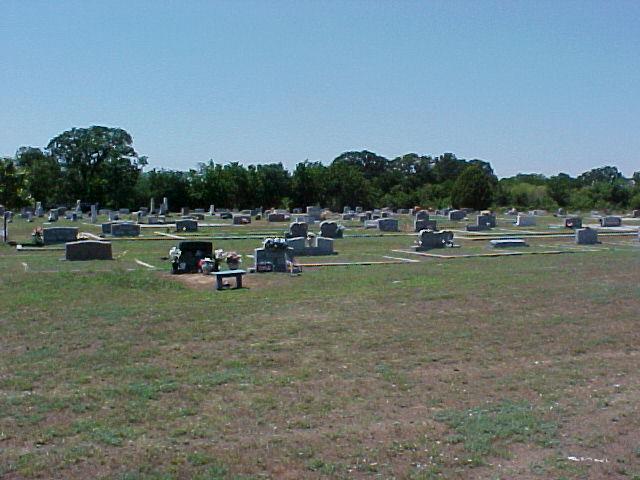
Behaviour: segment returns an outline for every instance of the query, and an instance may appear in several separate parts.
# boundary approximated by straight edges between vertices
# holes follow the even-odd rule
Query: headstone
[[[191,213],[191,209],[188,207],[182,207],[180,210],[180,215],[185,216],[189,215]]]
[[[287,219],[285,214],[283,213],[269,213],[267,217],[267,221],[270,222],[285,222]]]
[[[150,198],[150,205],[149,212],[150,214],[154,214],[156,213],[155,204],[155,200],[152,196],[152,198]]]
[[[233,215],[233,224],[236,225],[241,225],[250,224],[251,222],[251,215],[247,214],[235,214],[237,215]]]
[[[419,232],[418,237],[417,246],[414,248],[419,251],[424,250],[429,250],[435,248],[443,248],[449,246],[453,246],[453,232],[448,231],[423,230]]]
[[[205,213],[205,210],[202,208],[196,208],[195,210],[194,208],[194,213],[203,214]]]
[[[567,217],[564,222],[565,228],[572,228],[570,229],[582,228],[582,218],[580,217]]]
[[[37,217],[41,217],[40,218],[44,216],[44,210],[42,207],[42,206],[41,202],[37,202],[36,205],[36,207],[34,213]]]
[[[66,212],[66,207],[59,207],[57,208],[58,212],[59,217],[60,216],[64,216]]]
[[[220,214],[220,218],[223,219],[232,219],[233,215],[231,212],[221,212]]]
[[[556,214],[558,217],[562,217],[566,215],[566,210],[563,208],[558,208]]]
[[[391,218],[382,218],[377,221],[379,231],[390,232],[395,232],[399,231],[398,224],[398,220]]]
[[[8,224],[10,220],[11,215],[11,211],[6,211],[3,206],[2,209],[3,209],[2,216],[3,221],[2,228],[2,233],[1,231],[2,240],[4,243],[8,242]]]
[[[355,218],[355,214],[351,213],[344,213],[341,215],[341,219],[344,221],[350,221],[354,219]]]
[[[59,217],[58,210],[56,209],[51,209],[47,218],[48,222],[54,222],[58,221]]]
[[[529,214],[535,216],[543,216],[548,215],[548,212],[546,210],[536,209],[531,211],[530,210]]]
[[[322,237],[334,239],[343,237],[343,228],[333,221],[328,221],[326,220],[320,223],[320,236]]]
[[[529,226],[535,226],[536,224],[536,219],[534,216],[530,215],[522,214],[518,214],[517,217],[515,225],[518,226],[524,227]]]
[[[293,260],[293,249],[288,246],[285,239],[269,238],[263,242],[262,248],[255,249],[254,254],[255,268],[257,272],[275,271],[276,272],[288,272],[291,267]]]
[[[72,242],[77,241],[78,233],[79,229],[76,227],[50,227],[46,228],[43,228],[42,232],[43,232],[42,238],[45,245],[60,243]]]
[[[130,214],[130,209],[126,208],[120,208],[118,211],[119,214],[125,215]]]
[[[363,207],[359,206],[358,206],[355,208],[355,212],[358,213],[362,213],[363,211]]]
[[[428,211],[424,210],[420,210],[416,212],[415,217],[416,220],[429,220],[429,215]]]
[[[377,229],[379,228],[378,224],[378,220],[367,220],[363,218],[362,220],[364,223],[363,227],[366,229]]]
[[[118,221],[119,219],[119,213],[114,211],[109,211],[108,217],[109,221]]]
[[[158,224],[163,223],[160,221],[160,217],[157,215],[148,215],[146,218],[146,223],[149,224]]]
[[[319,207],[313,206],[307,206],[306,211],[307,215],[311,217],[313,221],[320,221],[322,215],[323,209]]]
[[[640,209],[634,209],[632,213],[633,218],[640,218]]]
[[[111,234],[111,230],[112,222],[103,222],[101,225],[102,233],[105,234]]]
[[[586,227],[588,228],[580,228],[576,229],[575,234],[575,240],[576,244],[585,245],[599,244],[597,231],[593,229]]]
[[[77,212],[81,212],[81,200],[78,199],[76,202],[75,211]]]
[[[91,207],[91,223],[96,223],[97,221],[97,209],[95,204],[92,204]]]
[[[317,236],[319,237],[305,238],[304,237],[290,238],[286,239],[286,243],[292,250],[294,255],[299,256],[331,255],[336,253],[333,248],[334,243],[333,239]]]
[[[414,231],[419,232],[423,230],[437,230],[436,224],[438,223],[434,220],[429,220],[428,216],[427,214],[427,218],[423,218],[421,219],[416,216],[416,218],[414,221]]]
[[[33,212],[29,211],[27,213],[27,222],[31,223],[32,221],[33,223]]]
[[[466,213],[462,210],[450,210],[448,213],[449,220],[452,221],[458,221],[462,220],[466,217]]]
[[[351,211],[351,207],[347,206],[344,206],[343,209],[343,213],[346,214],[350,213]]]
[[[196,220],[186,219],[176,220],[176,231],[181,232],[194,232],[198,230],[198,223]]]
[[[292,222],[289,226],[289,230],[285,236],[287,238],[306,238],[308,233],[308,223],[304,222],[300,222],[296,221],[297,222]]]
[[[209,208],[209,214],[211,215],[215,215],[215,205],[213,204],[211,204]]]
[[[117,223],[111,223],[111,235],[118,237],[132,237],[139,236],[141,227],[137,224],[130,222],[121,222]]]
[[[607,216],[605,217],[601,217],[599,220],[600,225],[603,227],[617,227],[621,226],[622,222],[622,221],[620,217],[612,216]]]
[[[91,240],[87,240],[83,241],[66,242],[65,249],[65,256],[66,260],[73,261],[104,260],[112,260],[112,253],[111,242]]]

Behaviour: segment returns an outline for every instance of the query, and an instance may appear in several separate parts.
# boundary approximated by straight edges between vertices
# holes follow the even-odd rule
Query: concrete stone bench
[[[237,269],[235,270],[230,270],[215,272],[213,272],[216,278],[216,289],[221,290],[224,288],[223,281],[224,278],[235,278],[236,282],[236,289],[242,288],[242,276],[246,274],[246,270]]]

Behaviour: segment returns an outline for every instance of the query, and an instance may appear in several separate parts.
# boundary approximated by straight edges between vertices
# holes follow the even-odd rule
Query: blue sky
[[[576,173],[607,164],[617,165],[627,176],[640,169],[640,2],[636,1],[442,1],[401,2],[381,1],[115,1],[41,1],[3,0],[0,4],[0,61],[2,66],[0,132],[0,155],[11,155],[22,145],[44,146],[54,136],[74,126],[106,125],[122,127],[133,135],[136,151],[149,157],[151,167],[187,169],[205,161],[255,163],[281,162],[290,168],[305,159],[329,162],[343,151],[368,149],[391,158],[404,153],[437,154],[451,151],[464,158],[478,158],[491,162],[497,174],[504,177],[519,172]]]

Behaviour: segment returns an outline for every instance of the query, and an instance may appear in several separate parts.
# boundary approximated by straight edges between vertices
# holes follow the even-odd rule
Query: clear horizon
[[[327,163],[344,151],[369,150],[391,159],[408,152],[434,156],[449,151],[461,158],[488,160],[500,178],[518,173],[576,174],[605,165],[615,165],[628,177],[640,169],[640,94],[640,3],[636,2],[401,2],[187,2],[22,2],[11,0],[0,5],[0,23],[6,39],[0,47],[5,73],[0,99],[4,114],[0,120],[0,155],[11,157],[20,146],[44,147],[51,138],[71,128],[101,125],[122,127],[133,136],[136,152],[149,157],[149,168],[189,169],[201,162],[282,163],[289,169],[305,159]]]

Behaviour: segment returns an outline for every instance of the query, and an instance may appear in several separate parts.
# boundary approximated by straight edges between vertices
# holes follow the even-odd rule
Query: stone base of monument
[[[104,241],[89,240],[85,241],[78,241],[65,243],[65,256],[66,260],[73,261],[107,260],[113,260],[111,243]]]
[[[295,238],[290,238],[286,239],[286,242],[289,247],[293,249],[293,256],[307,256],[330,255],[338,254],[334,250],[334,242],[332,238],[316,237],[310,239],[303,237],[299,237]]]
[[[490,245],[494,248],[501,248],[522,247],[528,247],[528,245],[524,239],[514,238],[509,239],[502,239],[490,240]]]

